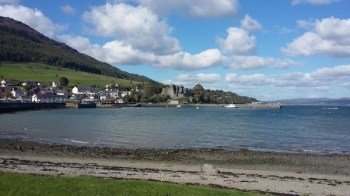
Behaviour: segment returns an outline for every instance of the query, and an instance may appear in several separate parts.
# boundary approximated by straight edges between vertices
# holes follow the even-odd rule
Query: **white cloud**
[[[106,5],[95,7],[94,6],[90,12],[85,12],[83,16],[85,22],[92,24],[92,31],[96,33],[96,35],[113,37],[131,45],[133,48],[154,53],[163,55],[166,54],[172,54],[180,51],[180,48],[178,40],[170,35],[172,30],[166,22],[159,19],[153,12],[142,6],[135,7],[124,4],[114,4],[114,5],[107,3]]]
[[[66,35],[57,37],[59,40],[76,49],[80,52],[90,55],[99,60],[112,64],[126,64],[130,65],[145,64],[149,64],[155,67],[165,69],[190,70],[194,70],[208,68],[217,65],[221,63],[223,58],[220,51],[216,49],[210,49],[197,54],[192,54],[185,52],[180,52],[168,55],[156,55],[152,53],[143,51],[136,49],[129,45],[121,41],[116,40],[102,44],[104,45],[93,44],[86,38],[79,36],[71,36]]]
[[[350,18],[348,19],[340,19],[332,17],[330,18],[326,18],[321,20],[321,21],[317,20],[315,23],[315,32],[322,38],[328,40],[333,41],[339,45],[344,45],[342,44],[350,45],[350,36],[349,38],[350,32]]]
[[[232,27],[231,27],[227,29],[228,36],[225,39],[221,38],[218,39],[219,44],[223,52],[227,53],[228,54],[241,55],[255,53],[256,49],[256,40],[254,36],[249,35],[249,33],[245,30],[240,28]]]
[[[269,85],[270,83],[269,79],[266,75],[262,74],[243,75],[239,76],[233,73],[228,73],[225,78],[227,82],[230,82],[231,84],[249,86],[260,86]]]
[[[76,9],[69,5],[63,5],[65,6],[61,6],[60,8],[63,13],[70,15],[74,15],[76,13]]]
[[[218,49],[209,49],[197,54],[192,54],[185,52],[181,52],[170,55],[162,56],[157,57],[157,62],[154,62],[155,66],[162,68],[168,68],[184,70],[195,70],[207,68],[212,67],[218,65],[222,63],[223,57]]]
[[[213,73],[200,73],[196,74],[181,74],[174,78],[175,79],[163,81],[164,84],[171,84],[182,85],[188,88],[191,88],[197,84],[201,84],[207,88],[213,89],[217,89],[216,86],[221,79],[221,77],[219,74]]]
[[[304,20],[297,20],[297,25],[300,29],[301,28],[305,29],[310,30],[314,29],[315,25],[313,21],[309,20],[308,21]]]
[[[350,57],[350,39],[348,35],[350,34],[350,19],[340,19],[331,17],[320,20],[315,21],[312,26],[314,26],[313,31],[306,32],[301,36],[297,38],[290,43],[284,48],[281,49],[285,54],[293,56],[301,55],[305,56],[316,55],[320,54],[325,55],[337,57]]]
[[[186,16],[194,17],[199,18],[213,18],[232,17],[236,16],[239,10],[239,0],[218,0],[214,1],[210,0],[198,0],[194,1],[182,0],[169,0],[165,1],[153,0],[140,0],[139,2],[142,6],[146,7],[159,15],[176,14],[180,14]]]
[[[304,3],[307,4],[322,5],[330,4],[333,3],[341,1],[339,0],[292,0],[292,5],[296,5]]]
[[[211,74],[200,73],[198,74],[193,75],[189,74],[182,74],[176,77],[176,81],[177,81],[181,83],[185,82],[200,83],[214,83],[220,80],[221,80],[221,76],[218,74],[211,73]]]
[[[333,85],[346,87],[346,81],[350,81],[350,65],[340,65],[330,68],[321,68],[312,72],[308,73],[290,73],[279,75],[254,74],[252,75],[239,75],[232,73],[227,74],[225,78],[227,82],[235,86],[245,87],[254,86],[263,86],[286,87],[312,87],[320,89],[325,89],[329,88]]]
[[[63,25],[59,25],[54,23],[39,10],[35,9],[33,9],[20,5],[16,6],[12,5],[3,5],[5,6],[0,6],[0,15],[5,17],[9,17],[22,22],[28,25],[43,34],[49,37],[53,37],[56,33],[63,30],[67,28],[67,26]]]
[[[248,15],[246,14],[244,18],[241,22],[241,28],[242,28],[248,31],[253,31],[260,30],[262,28],[261,24],[257,21],[253,19]]]
[[[151,63],[155,61],[157,57],[151,53],[142,52],[142,51],[132,48],[132,46],[124,43],[120,41],[116,40],[108,42],[102,45],[94,44],[91,43],[88,38],[83,37],[79,36],[74,36],[65,35],[57,37],[59,40],[65,43],[71,47],[76,49],[80,52],[91,56],[103,62],[106,62],[112,64],[121,64],[134,65],[147,63]]]
[[[104,59],[108,56],[109,51],[105,51],[100,45],[96,44],[92,44],[89,39],[81,36],[63,35],[59,35],[61,36],[57,36],[56,39],[79,51],[80,52],[86,54],[95,58],[101,61],[106,62],[108,62]]]
[[[144,64],[148,64],[155,67],[165,69],[188,70],[195,70],[207,68],[219,65],[223,62],[223,57],[219,49],[210,49],[194,54],[182,51],[176,38],[170,36],[171,28],[166,22],[159,19],[158,16],[146,8],[141,6],[136,7],[124,4],[111,4],[107,3],[106,5],[94,7],[89,12],[85,12],[83,17],[86,22],[92,25],[92,30],[95,34],[113,38],[113,40],[100,45],[91,43],[87,38],[76,36],[60,36],[59,39],[83,53],[90,55],[100,60],[114,65],[121,64],[131,65]]]
[[[274,68],[285,68],[297,65],[299,64],[290,59],[277,59],[270,57],[250,56],[234,56],[231,58],[231,62],[229,66],[236,69],[244,70],[253,69]]]

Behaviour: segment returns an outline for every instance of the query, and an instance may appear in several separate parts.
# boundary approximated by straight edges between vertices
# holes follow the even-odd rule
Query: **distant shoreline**
[[[98,104],[97,107],[100,108],[106,108],[125,107],[177,107],[179,106],[187,108],[187,107],[194,108],[198,107],[201,108],[201,107],[206,108],[222,108],[230,104],[182,104],[168,104],[166,103],[158,104],[138,103],[136,104]],[[248,108],[255,109],[280,109],[283,107],[279,104],[234,104],[237,108],[241,108],[250,109]],[[230,109],[235,109],[233,108],[227,108]]]
[[[15,102],[0,102],[0,113],[7,113],[12,112],[32,110],[51,109],[74,108],[78,108],[77,104],[55,103],[39,103],[31,102],[27,103]],[[227,106],[227,104],[198,104],[200,105],[194,104],[180,104],[176,105],[172,104],[156,104],[140,103],[135,104],[97,104],[97,108],[110,108],[133,107],[175,107],[179,106],[184,107],[193,107],[218,108]],[[277,104],[235,104],[237,108],[243,108],[264,109],[281,109],[282,106]]]

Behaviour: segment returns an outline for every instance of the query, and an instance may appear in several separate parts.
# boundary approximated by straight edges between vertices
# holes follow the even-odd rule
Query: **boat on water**
[[[338,110],[338,107],[324,107],[323,110]]]
[[[238,107],[234,104],[230,104],[226,106],[223,107],[228,108],[236,108]]]
[[[79,103],[78,104],[78,108],[96,108],[96,104],[95,100],[89,99],[84,99]]]
[[[179,108],[183,107],[180,105],[175,106],[178,108]]]

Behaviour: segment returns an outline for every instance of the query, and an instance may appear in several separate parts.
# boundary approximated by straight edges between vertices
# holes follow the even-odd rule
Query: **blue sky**
[[[62,0],[58,1],[32,0],[0,0],[0,15],[10,17],[23,22],[49,37],[65,43],[81,52],[113,65],[123,70],[147,76],[159,82],[177,84],[190,88],[199,82],[206,88],[229,91],[263,100],[272,100],[304,97],[308,98],[323,97],[337,98],[349,97],[350,87],[350,1],[346,0],[203,0],[104,0],[85,1],[81,0]]]

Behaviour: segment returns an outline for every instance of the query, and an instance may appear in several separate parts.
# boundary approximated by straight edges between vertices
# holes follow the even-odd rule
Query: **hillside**
[[[21,63],[33,62],[45,64],[57,67],[70,69],[78,71],[91,73],[101,75],[141,82],[156,82],[146,77],[129,73],[121,70],[106,63],[101,62],[87,55],[80,53],[76,50],[62,43],[60,43],[49,38],[38,32],[27,25],[13,19],[0,16],[0,62]]]
[[[30,63],[8,64],[6,63],[0,66],[0,80],[3,78],[7,80],[32,81],[45,82],[47,83],[58,82],[60,77],[67,77],[69,80],[69,86],[96,86],[100,88],[104,88],[108,84],[117,84],[122,87],[131,87],[132,89],[132,84],[137,84],[137,82],[132,82],[132,83],[128,80],[120,79],[113,77],[106,76],[77,71],[69,69],[56,67],[43,64],[35,63]]]

